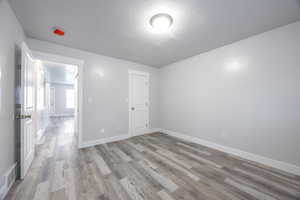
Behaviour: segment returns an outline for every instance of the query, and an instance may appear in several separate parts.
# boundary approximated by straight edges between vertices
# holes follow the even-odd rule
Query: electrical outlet
[[[101,130],[101,133],[104,133],[105,131],[105,129],[103,127]]]

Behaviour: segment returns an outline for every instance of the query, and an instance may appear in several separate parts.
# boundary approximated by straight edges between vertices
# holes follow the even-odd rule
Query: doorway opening
[[[66,136],[72,137],[75,130],[75,119],[78,108],[77,101],[78,103],[78,89],[77,84],[78,80],[78,68],[76,65],[72,65],[60,63],[53,62],[45,60],[39,60],[38,63],[36,77],[36,114],[35,118],[36,124],[37,144],[43,143],[44,139],[44,133],[48,130],[54,128],[59,128],[67,123],[68,130],[64,130],[65,132],[65,137],[61,137],[60,140],[70,140]]]
[[[45,162],[45,158],[55,156],[57,151],[61,147],[72,148],[72,149],[80,147],[81,141],[82,105],[82,71],[83,61],[75,59],[46,53],[31,51],[24,42],[22,46],[22,60],[20,74],[20,80],[17,89],[17,100],[20,109],[17,110],[17,118],[19,123],[20,143],[18,148],[20,153],[18,161],[19,165],[19,175],[20,179],[24,179],[29,170],[38,166]]]

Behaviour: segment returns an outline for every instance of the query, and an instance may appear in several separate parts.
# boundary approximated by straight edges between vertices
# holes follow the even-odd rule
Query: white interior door
[[[129,130],[131,135],[134,136],[143,134],[149,130],[149,73],[129,70]]]
[[[50,87],[50,93],[49,98],[50,96],[49,105],[50,103],[49,107],[50,105],[49,109],[49,113],[51,114],[54,114],[55,112],[55,89],[54,87]]]
[[[21,161],[20,165],[21,169],[21,178],[23,179],[31,165],[34,158],[35,150],[35,142],[34,123],[32,117],[34,113],[35,104],[34,100],[35,84],[35,62],[32,55],[30,51],[24,42],[22,45],[22,56],[21,79],[21,113],[19,117],[21,125],[21,157],[20,161]]]

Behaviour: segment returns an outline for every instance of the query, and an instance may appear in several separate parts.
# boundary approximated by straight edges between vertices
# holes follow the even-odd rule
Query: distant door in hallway
[[[54,87],[50,87],[50,91],[49,98],[50,99],[49,102],[49,112],[50,114],[54,114],[55,112],[55,89]]]
[[[149,129],[149,73],[130,70],[129,71],[129,131],[132,136],[140,135],[148,131]]]
[[[21,79],[21,113],[19,116],[21,127],[21,159],[20,157],[21,176],[22,180],[24,178],[34,158],[35,150],[35,144],[34,140],[35,138],[34,127],[34,123],[32,117],[34,111],[34,107],[35,103],[34,101],[35,67],[35,61],[32,56],[31,52],[24,42],[22,45],[22,56]]]

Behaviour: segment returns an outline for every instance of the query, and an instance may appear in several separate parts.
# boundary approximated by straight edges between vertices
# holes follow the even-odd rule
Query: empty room
[[[300,200],[300,0],[108,0],[91,0],[87,1],[73,0],[0,0],[0,200]]]

